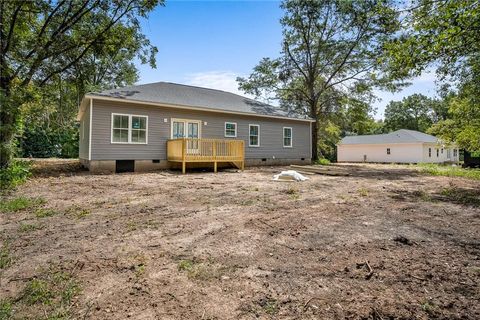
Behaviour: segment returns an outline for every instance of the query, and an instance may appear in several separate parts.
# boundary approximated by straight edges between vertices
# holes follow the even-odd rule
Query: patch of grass
[[[442,189],[440,193],[442,196],[446,198],[450,201],[465,205],[480,206],[480,192],[472,190],[467,190],[459,188],[452,184],[450,186]]]
[[[74,216],[78,219],[81,219],[91,214],[90,210],[83,208],[77,205],[74,205],[66,210],[66,213],[70,214]]]
[[[40,317],[48,319],[70,319],[70,309],[73,297],[77,295],[80,291],[80,287],[72,275],[66,272],[57,270],[51,268],[46,270],[36,278],[29,281],[26,285],[20,296],[16,301],[13,307],[20,310],[24,309],[33,312],[37,312],[41,309],[37,307],[33,308],[25,308],[25,306],[34,306],[41,305],[43,313]],[[32,318],[38,318],[38,314]]]
[[[135,266],[134,274],[137,279],[141,278],[145,273],[145,268],[146,268],[145,264],[141,263],[141,264]]]
[[[52,304],[52,299],[54,296],[53,292],[50,290],[48,282],[44,280],[38,279],[33,279],[29,281],[23,292],[23,298],[26,303],[30,305],[40,303],[46,305]]]
[[[12,303],[8,300],[0,300],[0,319],[10,319],[12,315]]]
[[[2,248],[0,248],[0,269],[4,269],[10,266],[13,260],[10,254],[10,251],[7,242],[4,242]]]
[[[329,160],[325,158],[320,158],[322,159],[317,159],[319,160],[315,161],[315,164],[322,165],[329,165],[331,164],[330,160]]]
[[[218,279],[228,271],[228,268],[223,267],[215,264],[211,260],[207,261],[200,261],[185,259],[187,260],[181,260],[178,264],[178,270],[181,271],[186,272],[188,277],[192,279],[201,280],[205,281],[212,279]]]
[[[369,194],[369,193],[368,189],[364,188],[362,188],[358,189],[358,191],[359,195],[363,197],[367,197]]]
[[[461,177],[478,180],[480,180],[480,169],[464,168],[457,166],[446,165],[430,164],[419,164],[418,167],[419,171],[426,174],[438,176]]]
[[[21,232],[29,232],[41,229],[43,228],[43,226],[32,224],[24,223],[20,223],[20,225],[18,229]]]
[[[258,303],[262,308],[265,313],[272,315],[277,313],[278,311],[278,301],[275,299],[269,298],[265,298],[267,299],[260,299],[260,301]]]
[[[423,310],[428,314],[431,316],[433,316],[437,308],[435,304],[430,301],[424,301],[421,305],[422,310]]]
[[[426,202],[432,201],[432,198],[430,194],[422,190],[417,190],[413,192],[413,194],[414,196],[419,198],[424,201],[428,201]]]
[[[8,200],[0,202],[0,212],[11,213],[33,208],[37,207],[45,203],[46,201],[42,198],[30,198],[21,196],[19,197]]]
[[[52,209],[46,208],[37,208],[39,209],[35,210],[35,216],[38,218],[42,218],[54,216],[54,215],[59,214],[59,212]]]

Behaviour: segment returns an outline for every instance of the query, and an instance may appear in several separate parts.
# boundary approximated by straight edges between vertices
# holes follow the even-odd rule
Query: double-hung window
[[[225,122],[225,129],[224,136],[227,137],[237,137],[237,123],[229,122]]]
[[[387,148],[386,150],[388,156],[389,154],[390,156],[391,152],[390,148]]]
[[[432,149],[430,147],[428,150],[429,157],[431,157],[432,151],[431,153]]]
[[[290,127],[283,127],[283,146],[286,147],[292,147],[292,128]]]
[[[148,118],[149,117],[145,116],[122,114],[112,114],[112,129],[111,142],[114,143],[147,144],[147,132]]]
[[[249,126],[249,146],[252,147],[256,147],[260,146],[260,127],[259,125],[251,124]]]

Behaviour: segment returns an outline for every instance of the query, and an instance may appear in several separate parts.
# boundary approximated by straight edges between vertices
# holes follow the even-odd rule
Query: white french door
[[[172,139],[186,138],[197,139],[201,139],[201,120],[173,119],[172,120]],[[198,141],[188,141],[187,150],[193,152],[198,151]]]

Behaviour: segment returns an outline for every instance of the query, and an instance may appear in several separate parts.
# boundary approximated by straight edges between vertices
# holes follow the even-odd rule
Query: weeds
[[[35,215],[37,218],[41,218],[50,217],[59,213],[59,212],[52,209],[46,208],[39,208],[35,211]]]
[[[186,272],[188,277],[192,279],[201,280],[206,281],[207,280],[219,278],[227,272],[227,268],[216,265],[211,260],[203,262],[192,260],[181,260],[178,264],[178,270],[181,271]]]
[[[11,318],[12,310],[12,303],[8,300],[0,300],[0,319],[9,319]]]
[[[362,188],[358,189],[358,191],[359,195],[363,197],[367,197],[369,193],[369,191],[365,188]]]
[[[277,301],[274,299],[268,299],[262,307],[263,307],[264,311],[268,314],[274,314],[278,312],[278,308]]]
[[[29,232],[41,229],[43,228],[43,226],[31,224],[24,223],[20,223],[19,230],[21,232]]]
[[[79,293],[80,289],[78,284],[72,276],[72,275],[66,272],[53,269],[49,269],[27,283],[19,298],[15,300],[15,306],[17,310],[20,306],[16,303],[28,306],[33,306],[42,305],[43,314],[40,316],[50,319],[59,319],[70,318],[70,308],[73,297]],[[38,312],[40,308],[25,308],[31,312]]]
[[[21,196],[7,201],[4,201],[0,202],[0,212],[11,213],[20,211],[37,207],[45,203],[46,201],[42,198],[29,198]]]
[[[29,178],[31,174],[30,169],[31,171],[31,162],[25,161],[21,161],[15,160],[17,161],[12,161],[8,167],[0,170],[0,190],[5,191],[11,190],[23,183]]]
[[[432,201],[432,198],[429,193],[426,192],[422,190],[415,190],[417,191],[413,191],[413,195],[416,197],[421,199],[422,200],[427,202]]]
[[[419,164],[418,167],[420,172],[436,176],[462,177],[471,179],[480,180],[480,169],[472,169],[462,168],[458,166],[452,166],[433,164]]]
[[[74,216],[78,219],[81,219],[91,214],[90,210],[79,207],[81,206],[75,205],[66,210],[66,213],[70,214]]]
[[[2,247],[0,250],[0,269],[4,269],[10,266],[13,260],[10,254],[10,251],[7,242],[4,242]]]
[[[472,190],[461,189],[456,186],[452,184],[448,187],[443,188],[440,194],[445,197],[450,201],[465,205],[480,206],[480,192],[476,192]]]

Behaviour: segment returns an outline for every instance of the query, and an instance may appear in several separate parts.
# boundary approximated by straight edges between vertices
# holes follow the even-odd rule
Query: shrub
[[[27,161],[23,161],[15,160],[6,168],[0,169],[0,190],[3,191],[10,190],[23,183],[30,177],[31,173],[30,171],[31,167],[31,162]]]
[[[330,160],[329,160],[325,158],[320,158],[322,159],[318,159],[316,162],[316,164],[321,165],[329,165],[331,164]]]

